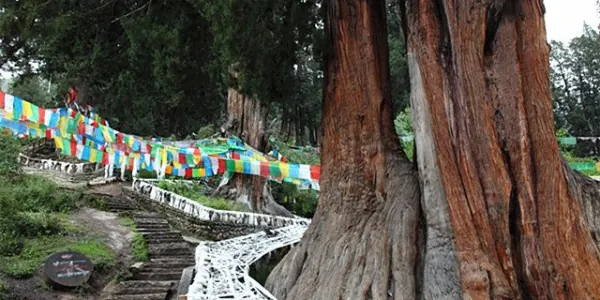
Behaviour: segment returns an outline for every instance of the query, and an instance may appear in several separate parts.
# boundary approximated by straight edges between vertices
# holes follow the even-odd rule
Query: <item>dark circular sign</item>
[[[73,252],[60,252],[49,257],[46,261],[44,268],[44,272],[47,278],[54,283],[66,287],[76,287],[88,281],[93,271],[93,265],[89,259],[79,253]]]

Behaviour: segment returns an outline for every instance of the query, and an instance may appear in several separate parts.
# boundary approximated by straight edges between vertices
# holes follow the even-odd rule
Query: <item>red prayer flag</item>
[[[218,174],[223,174],[225,172],[226,168],[226,160],[220,157],[218,159]]]
[[[261,162],[260,165],[260,176],[263,177],[269,177],[270,173],[270,164],[267,162]]]
[[[45,122],[45,109],[41,108],[43,107],[38,107],[38,112],[39,122],[40,124],[44,124]],[[3,103],[0,103],[1,104],[0,107],[3,106]],[[2,99],[0,102],[1,102],[4,100]]]
[[[191,178],[192,176],[192,170],[191,168],[187,168],[186,170],[185,168],[185,178]]]
[[[70,143],[71,156],[75,157],[76,156],[77,148],[77,144],[76,142],[72,140]]]
[[[4,105],[5,94],[4,92],[0,90],[0,108],[3,109],[4,109],[5,103]]]
[[[316,166],[312,165],[310,167],[311,179],[314,180],[319,180],[320,176],[320,166]]]

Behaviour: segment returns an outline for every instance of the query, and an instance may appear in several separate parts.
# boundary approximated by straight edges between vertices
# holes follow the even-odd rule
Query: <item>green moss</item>
[[[146,242],[142,235],[138,233],[134,233],[132,241],[131,248],[132,255],[135,261],[140,262],[146,262],[150,260],[149,258],[148,247]]]
[[[118,219],[118,223],[123,226],[133,230],[137,229],[136,228],[136,224],[134,220],[131,217],[127,216],[119,216]]]

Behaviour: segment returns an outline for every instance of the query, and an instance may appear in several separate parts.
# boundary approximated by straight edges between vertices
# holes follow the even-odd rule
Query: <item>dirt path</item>
[[[132,231],[128,228],[121,225],[118,220],[117,214],[113,213],[100,211],[95,209],[86,207],[78,211],[72,218],[75,223],[89,228],[93,233],[104,237],[106,244],[121,257],[118,259],[122,261],[127,258],[131,259],[130,254],[130,244],[133,237]]]
[[[85,191],[84,194],[93,194],[109,196],[116,197],[120,197],[122,194],[122,188],[125,186],[130,186],[131,184],[132,183],[122,182],[124,183],[119,182],[117,183],[113,183],[111,184],[94,187]]]

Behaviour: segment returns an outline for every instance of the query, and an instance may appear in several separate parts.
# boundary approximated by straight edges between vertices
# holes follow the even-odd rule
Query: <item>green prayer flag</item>
[[[32,106],[32,119],[33,119],[32,121],[36,123],[39,123],[39,115],[38,108],[33,105]]]
[[[584,171],[595,170],[596,168],[595,162],[574,162],[569,164],[571,167],[572,168],[579,171]]]
[[[97,162],[101,163],[103,158],[103,153],[105,152],[101,151],[94,151],[94,152],[96,159]]]
[[[274,177],[278,177],[281,176],[281,170],[279,164],[271,163],[269,167],[270,167],[270,176]]]
[[[235,173],[235,161],[230,159],[227,159],[226,162],[226,171],[230,172]]]
[[[563,145],[576,145],[577,142],[575,137],[561,137],[563,138],[559,138],[559,143]]]
[[[190,165],[194,165],[194,155],[192,154],[186,154],[186,164]]]

